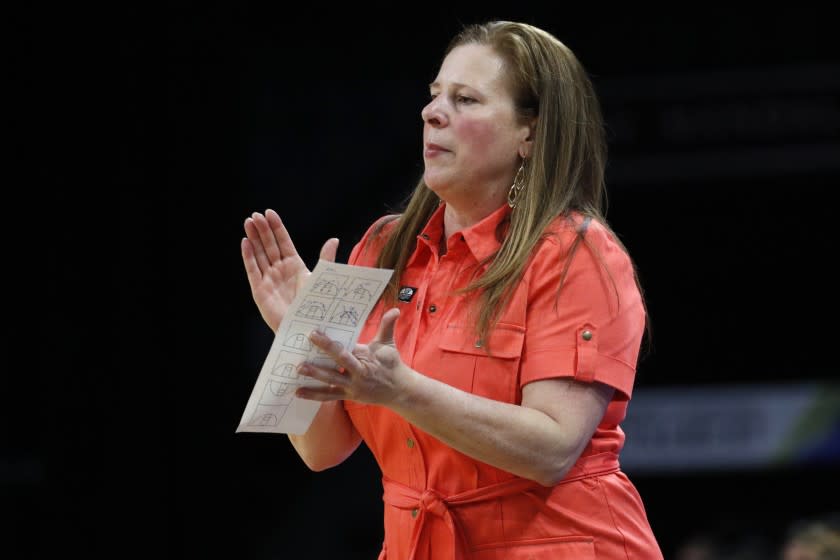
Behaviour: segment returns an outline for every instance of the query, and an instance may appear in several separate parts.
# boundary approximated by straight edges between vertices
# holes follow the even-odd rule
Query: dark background
[[[239,252],[243,221],[252,211],[279,210],[306,261],[313,266],[323,240],[338,235],[342,261],[370,222],[399,203],[422,172],[420,111],[448,40],[463,23],[494,18],[528,21],[553,33],[575,51],[593,78],[604,107],[610,142],[608,218],[637,261],[653,321],[653,346],[639,368],[637,387],[836,380],[836,278],[833,270],[834,196],[840,177],[840,63],[832,17],[801,4],[776,12],[701,12],[699,6],[653,14],[567,6],[520,9],[484,4],[480,10],[435,5],[363,11],[311,6],[304,12],[217,4],[153,10],[61,10],[15,14],[10,116],[15,185],[25,201],[5,206],[11,217],[8,306],[24,310],[6,338],[3,442],[0,477],[6,519],[0,557],[56,557],[78,552],[84,557],[207,558],[374,558],[381,541],[381,489],[371,453],[362,447],[342,466],[323,473],[309,473],[283,436],[234,432],[272,339],[251,299]],[[837,508],[836,465],[803,465],[725,472],[631,473],[667,558],[691,535],[708,530],[734,538],[754,534],[775,543],[791,521]]]

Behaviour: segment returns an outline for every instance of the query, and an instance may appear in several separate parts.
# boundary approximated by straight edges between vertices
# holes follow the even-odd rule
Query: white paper
[[[300,386],[318,386],[324,383],[297,374],[297,366],[304,361],[310,361],[326,367],[336,367],[336,362],[310,342],[309,334],[318,327],[332,339],[341,343],[345,348],[354,346],[369,314],[375,305],[391,277],[393,270],[355,266],[320,260],[290,306],[277,331],[271,347],[251,394],[236,432],[261,432],[303,434],[309,427],[320,406],[321,402],[296,398],[295,393]]]

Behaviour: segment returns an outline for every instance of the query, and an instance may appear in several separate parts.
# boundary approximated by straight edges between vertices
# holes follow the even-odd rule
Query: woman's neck
[[[487,199],[476,201],[472,201],[466,204],[454,204],[447,201],[444,211],[444,239],[441,243],[445,244],[446,240],[453,234],[457,232],[470,227],[482,220],[497,210],[505,201],[488,197]]]

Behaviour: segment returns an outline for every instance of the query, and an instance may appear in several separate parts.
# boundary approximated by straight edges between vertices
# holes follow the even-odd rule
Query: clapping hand
[[[255,212],[245,220],[244,227],[246,235],[241,242],[242,256],[253,298],[259,309],[261,315],[272,331],[276,332],[285,314],[300,288],[310,273],[297,251],[288,232],[279,216],[274,210],[267,209],[265,215]],[[329,238],[321,248],[320,259],[334,262],[337,252],[338,238]]]

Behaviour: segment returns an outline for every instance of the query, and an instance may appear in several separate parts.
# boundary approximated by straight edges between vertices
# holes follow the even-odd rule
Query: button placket
[[[426,264],[418,290],[415,294],[416,302],[416,309],[411,318],[411,324],[412,332],[416,333],[420,331],[420,323],[424,314],[422,311],[425,305],[429,288],[430,279],[432,279],[437,268],[437,264],[431,258],[429,263]],[[415,355],[417,350],[416,338],[410,336],[408,346],[406,352],[409,357],[410,361],[409,365],[413,364]]]

